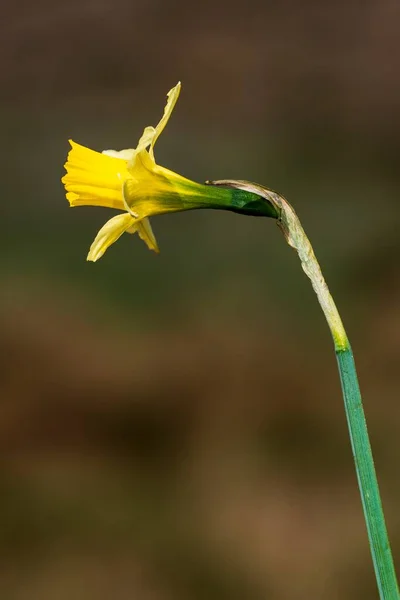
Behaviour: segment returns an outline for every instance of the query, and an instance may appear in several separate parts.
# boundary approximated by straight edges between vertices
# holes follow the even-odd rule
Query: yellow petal
[[[147,245],[150,250],[154,250],[157,253],[159,253],[159,248],[151,226],[150,222],[148,218],[144,218],[136,225],[138,233],[140,237]]]
[[[153,126],[149,126],[145,128],[136,148],[136,152],[139,152],[145,149],[150,145],[152,144],[156,135],[156,130]]]
[[[100,230],[90,248],[90,249],[86,260],[95,262],[103,255],[110,245],[117,241],[122,234],[135,224],[132,216],[126,212],[122,214],[119,214],[109,220]]]
[[[156,134],[155,127],[149,126],[144,129],[144,131],[142,135],[135,150],[134,149],[129,157],[127,166],[128,170],[132,171],[135,167],[136,159],[137,154],[141,152],[147,148],[152,142]]]
[[[164,129],[171,115],[179,96],[181,88],[181,82],[177,82],[179,83],[167,93],[167,103],[165,107],[163,116],[158,124],[155,129],[155,134],[152,140],[149,152],[151,157],[154,159],[154,146],[159,136]]]

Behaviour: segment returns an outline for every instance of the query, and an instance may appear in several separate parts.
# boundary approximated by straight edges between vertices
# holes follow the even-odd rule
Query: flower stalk
[[[370,546],[377,584],[381,600],[400,600],[400,595],[384,515],[362,401],[352,350],[338,311],[324,278],[310,242],[293,208],[283,197],[261,186],[247,182],[232,180],[211,181],[210,184],[240,189],[258,194],[275,207],[278,216],[277,222],[289,245],[295,249],[300,259],[302,268],[311,281],[312,285],[325,316],[332,335],[341,383],[350,439]]]
[[[381,600],[400,600],[400,596],[384,516],[353,355],[341,318],[324,278],[310,242],[293,208],[282,196],[262,186],[244,181],[224,180],[209,182],[205,185],[194,182],[157,164],[154,157],[154,145],[165,128],[179,96],[181,87],[179,82],[168,94],[163,116],[156,127],[146,126],[135,148],[97,152],[71,141],[71,148],[65,165],[66,173],[62,179],[70,206],[100,206],[121,211],[101,228],[90,248],[87,260],[96,261],[125,233],[137,233],[150,249],[158,252],[158,246],[148,217],[174,212],[205,208],[234,211],[240,214],[275,218],[288,243],[298,253],[303,270],[310,279],[332,334],[340,377],[351,443],[377,583]]]

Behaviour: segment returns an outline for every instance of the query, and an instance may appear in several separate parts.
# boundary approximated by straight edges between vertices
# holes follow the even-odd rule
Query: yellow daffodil
[[[148,217],[165,213],[186,210],[204,208],[226,209],[249,214],[272,216],[270,207],[257,196],[248,192],[198,184],[156,164],[154,157],[154,145],[167,124],[180,93],[181,86],[179,82],[168,94],[167,101],[163,116],[156,127],[146,127],[135,149],[127,149],[120,151],[106,150],[101,153],[82,146],[70,140],[71,148],[65,166],[67,173],[62,179],[67,192],[66,196],[71,206],[91,205],[113,208],[123,212],[110,219],[100,230],[91,246],[87,260],[96,261],[102,256],[109,246],[119,239],[124,232],[131,233],[137,232],[151,250],[158,252],[158,247]]]

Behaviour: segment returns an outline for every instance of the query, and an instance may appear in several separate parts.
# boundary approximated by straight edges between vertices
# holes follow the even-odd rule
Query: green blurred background
[[[308,233],[345,321],[355,352],[395,560],[400,565],[400,403],[399,165],[400,133],[400,4],[393,0],[320,2],[316,0],[242,3],[145,0],[49,0],[4,2],[1,7],[1,181],[2,206],[0,327],[2,347],[0,421],[0,589],[3,600],[243,600],[374,599],[377,595],[349,444],[332,344],[325,321],[297,259],[272,221],[210,211],[176,214],[152,219],[162,253],[155,257],[138,238],[123,236],[96,265],[84,262],[93,237],[113,211],[89,207],[69,209],[61,182],[69,137],[94,149],[134,147],[145,125],[158,123],[168,90],[181,79],[182,97],[156,149],[157,162],[194,180],[229,178],[253,180],[279,191],[293,203]]]

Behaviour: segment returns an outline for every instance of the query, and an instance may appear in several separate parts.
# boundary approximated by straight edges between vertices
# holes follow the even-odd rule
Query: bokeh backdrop
[[[400,220],[400,4],[394,0],[200,2],[137,0],[4,0],[1,9],[1,192],[2,202],[0,330],[1,349],[0,446],[0,591],[6,600],[238,600],[373,599],[377,597],[330,336],[324,319],[297,259],[272,221],[210,211],[176,214],[152,219],[162,253],[157,257],[133,236],[123,236],[96,265],[84,262],[89,245],[112,211],[89,207],[69,209],[60,180],[70,138],[95,149],[133,147],[145,126],[158,123],[168,90],[181,79],[183,93],[157,148],[157,162],[194,180],[229,178],[253,180],[277,190],[293,203],[308,232],[347,327],[357,362],[395,560],[400,565],[400,371],[399,364],[400,330],[399,228]]]

